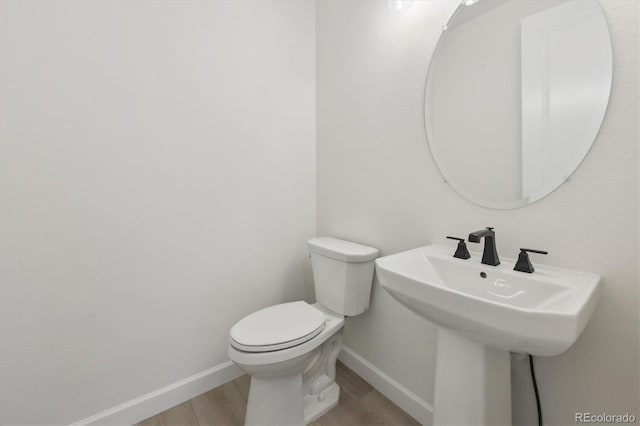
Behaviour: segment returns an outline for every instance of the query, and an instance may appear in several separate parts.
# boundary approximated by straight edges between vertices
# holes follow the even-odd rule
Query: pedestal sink
[[[467,260],[452,258],[453,250],[448,247],[432,245],[379,258],[375,262],[378,279],[387,292],[407,308],[433,322],[439,326],[437,355],[434,412],[434,425],[511,425],[510,351],[542,356],[552,356],[564,352],[575,342],[593,313],[598,297],[599,275],[539,265],[532,274],[513,271],[514,259],[502,259],[502,264],[494,267],[480,264],[480,256],[476,255]]]

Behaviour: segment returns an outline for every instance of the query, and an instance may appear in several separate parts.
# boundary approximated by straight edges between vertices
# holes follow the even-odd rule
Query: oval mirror
[[[425,93],[425,122],[430,149],[445,180],[464,198],[481,206],[500,209],[517,208],[539,200],[561,185],[575,170],[588,152],[598,132],[605,114],[611,86],[612,72],[611,44],[606,22],[598,0],[463,0],[443,30],[430,64]]]

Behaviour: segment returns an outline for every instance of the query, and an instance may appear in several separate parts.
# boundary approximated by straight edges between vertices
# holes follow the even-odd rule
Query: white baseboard
[[[338,358],[348,367],[364,379],[381,393],[423,425],[432,425],[433,406],[421,398],[355,352],[347,347],[344,346]]]
[[[89,417],[76,422],[71,426],[92,425],[132,425],[221,385],[242,375],[244,373],[230,361],[221,364],[174,383],[141,396]],[[432,425],[433,406],[379,369],[348,347],[343,347],[339,357],[342,362],[402,409],[422,424],[427,425]]]
[[[229,360],[221,364],[146,394],[74,423],[73,426],[88,425],[132,425],[165,410],[197,396],[238,377],[244,373]]]

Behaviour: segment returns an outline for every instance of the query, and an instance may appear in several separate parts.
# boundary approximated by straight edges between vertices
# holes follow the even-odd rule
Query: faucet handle
[[[529,258],[528,252],[533,253],[546,255],[549,253],[546,251],[531,249],[521,248],[521,249],[516,265],[514,266],[514,270],[527,273],[533,273],[535,270]]]
[[[466,246],[464,237],[462,238],[454,237],[450,236],[445,237],[448,239],[456,240],[458,241],[458,245],[455,253],[453,257],[461,259],[468,259],[471,257],[469,252]]]
[[[520,248],[521,252],[527,252],[539,254],[548,255],[548,252],[546,251],[538,250],[534,249]]]

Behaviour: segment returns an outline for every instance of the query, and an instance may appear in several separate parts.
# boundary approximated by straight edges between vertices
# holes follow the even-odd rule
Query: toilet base
[[[307,395],[304,399],[304,425],[308,424],[314,421],[338,405],[340,390],[339,386],[335,383],[334,383],[318,395]]]
[[[303,399],[302,388],[302,377],[298,375],[265,380],[253,377],[251,381],[250,391],[245,420],[245,425],[276,426],[297,426],[306,425],[314,421],[338,405],[340,389],[337,384],[333,383],[317,395],[306,395]]]
[[[291,376],[264,379],[256,377],[251,378],[250,388],[245,419],[245,425],[259,426],[276,426],[301,425],[304,420],[302,385],[302,375],[293,375]]]

